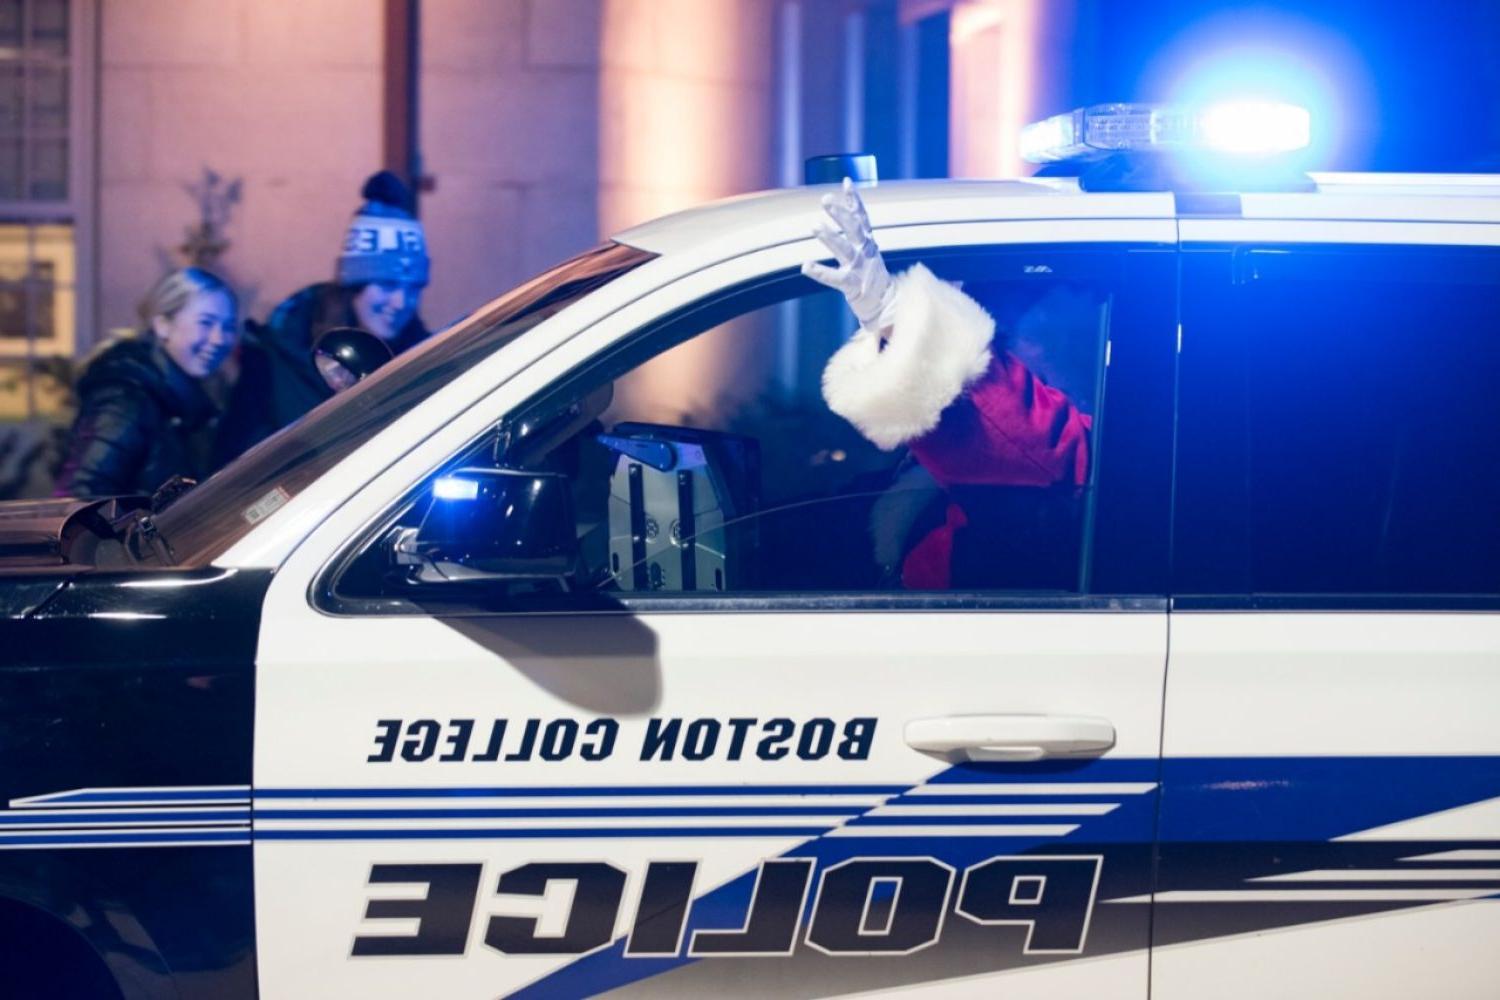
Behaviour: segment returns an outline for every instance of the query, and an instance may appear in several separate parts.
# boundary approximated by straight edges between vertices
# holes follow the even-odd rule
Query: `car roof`
[[[875,227],[1005,220],[1170,218],[1204,214],[1202,199],[1181,203],[1172,192],[1083,192],[1073,178],[1031,178],[1018,180],[929,180],[884,182],[860,189]],[[1314,190],[1298,192],[1228,192],[1236,197],[1216,200],[1216,213],[1266,219],[1464,222],[1500,222],[1500,174],[1311,173]],[[831,184],[759,192],[722,200],[657,218],[614,235],[618,242],[663,255],[693,251],[731,234],[746,247],[772,245],[807,238],[823,194],[837,189]]]
[[[1051,218],[1160,218],[1172,215],[1171,197],[1160,192],[1082,195],[1073,179],[1029,179],[1025,180],[930,180],[885,182],[860,188],[875,228],[965,221]],[[746,245],[765,246],[808,238],[823,195],[838,189],[835,185],[816,185],[759,192],[721,200],[654,219],[613,236],[616,241],[660,254],[688,251],[732,233]]]

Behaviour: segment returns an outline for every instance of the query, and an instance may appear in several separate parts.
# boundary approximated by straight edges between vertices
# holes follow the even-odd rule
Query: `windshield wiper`
[[[159,531],[153,518],[198,485],[196,480],[180,475],[174,475],[164,482],[151,496],[146,506],[131,511],[122,519],[116,522],[115,537],[122,542],[128,555],[136,561],[144,561],[147,557],[145,550],[149,549],[151,557],[164,564],[176,564],[175,552],[165,536]]]
[[[173,475],[161,484],[151,495],[149,502],[150,513],[159,513],[164,510],[198,485],[198,480],[182,475]]]

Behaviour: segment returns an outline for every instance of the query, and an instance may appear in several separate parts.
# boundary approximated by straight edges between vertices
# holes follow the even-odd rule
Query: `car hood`
[[[64,530],[73,519],[83,512],[99,506],[101,502],[73,499],[49,499],[0,502],[0,570],[19,565],[59,565],[66,562],[63,551]]]
[[[73,566],[49,571],[40,567],[29,568],[14,572],[7,567],[0,569],[0,619],[26,618],[35,612],[80,573],[85,568]]]
[[[0,502],[0,575],[35,567],[56,567],[68,565],[72,561],[88,564],[93,546],[79,546],[79,542],[91,537],[96,542],[115,538],[127,514],[147,505],[146,497],[127,496],[99,499],[67,498]]]
[[[90,530],[102,515],[101,508],[112,510],[113,501],[64,499],[0,502],[0,618],[26,617],[80,572],[90,567],[71,564],[67,557],[68,543],[77,532]]]

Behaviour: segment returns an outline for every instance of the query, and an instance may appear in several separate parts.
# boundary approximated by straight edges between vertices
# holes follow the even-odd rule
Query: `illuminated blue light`
[[[1113,153],[1154,153],[1203,152],[1240,155],[1282,154],[1307,147],[1310,135],[1310,116],[1306,109],[1287,104],[1258,101],[1234,101],[1217,104],[1204,109],[1151,104],[1106,104],[1077,109],[1028,125],[1022,132],[1020,146],[1023,158],[1035,163],[1095,159]]]
[[[1244,155],[1258,155],[1284,153],[1306,148],[1310,143],[1311,127],[1310,114],[1306,109],[1292,105],[1265,101],[1235,101],[1217,104],[1207,109],[1199,116],[1198,129],[1206,148],[1225,153]]]
[[[1355,168],[1362,164],[1373,136],[1378,133],[1382,114],[1368,53],[1352,44],[1348,33],[1288,11],[1274,11],[1267,4],[1254,16],[1242,10],[1197,20],[1154,54],[1150,67],[1137,85],[1138,91],[1178,105],[1202,109],[1253,101],[1296,106],[1308,111],[1311,126],[1305,147],[1290,154],[1303,169]]]
[[[1081,134],[1084,112],[1080,110],[1052,116],[1046,119],[1028,124],[1022,128],[1019,140],[1019,151],[1022,158],[1030,163],[1042,163],[1053,162],[1084,154],[1088,149]]]
[[[474,480],[448,476],[439,478],[434,482],[433,491],[434,498],[440,500],[473,500],[477,498],[480,484]]]

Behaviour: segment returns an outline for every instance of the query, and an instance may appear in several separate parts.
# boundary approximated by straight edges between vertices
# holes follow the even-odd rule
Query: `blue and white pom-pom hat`
[[[353,286],[377,282],[390,282],[424,287],[428,283],[430,263],[422,224],[413,216],[411,192],[398,177],[389,171],[382,171],[368,178],[361,191],[365,202],[355,214],[346,233],[337,266],[336,279],[340,285]]]

